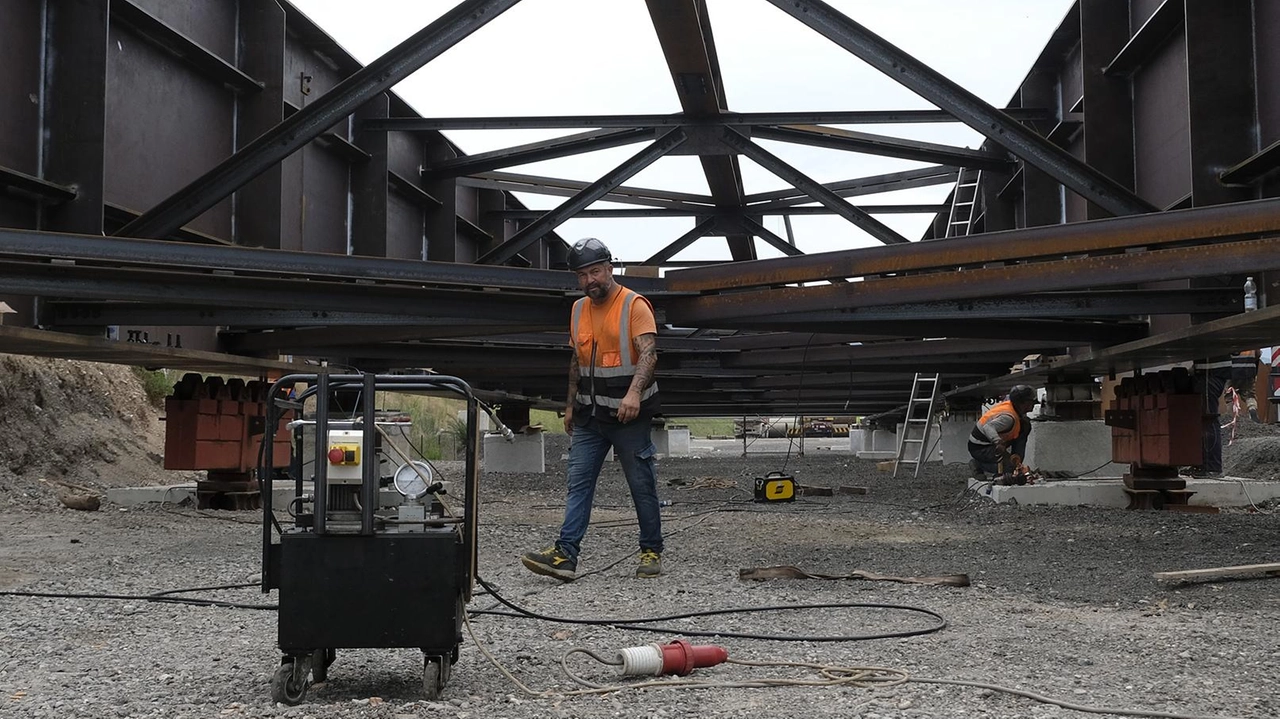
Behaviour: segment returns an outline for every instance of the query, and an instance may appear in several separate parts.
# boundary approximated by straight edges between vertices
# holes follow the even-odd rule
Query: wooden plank
[[[1153,574],[1154,578],[1162,580],[1173,580],[1192,579],[1222,576],[1222,577],[1256,573],[1280,573],[1280,563],[1243,565],[1163,572],[1157,572]]]

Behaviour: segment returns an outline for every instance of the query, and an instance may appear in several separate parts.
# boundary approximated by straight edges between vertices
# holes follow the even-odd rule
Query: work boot
[[[655,578],[661,575],[662,571],[661,557],[659,553],[650,549],[645,549],[640,551],[640,558],[639,565],[636,571],[636,578]]]
[[[530,552],[523,555],[520,560],[529,570],[537,574],[554,577],[566,581],[572,581],[576,576],[576,560],[568,556],[557,547],[553,546],[539,552]]]

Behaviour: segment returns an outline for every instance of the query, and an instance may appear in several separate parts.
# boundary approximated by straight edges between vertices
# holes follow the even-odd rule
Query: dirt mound
[[[25,505],[60,506],[55,493],[67,482],[100,491],[107,487],[182,482],[188,477],[162,469],[164,426],[158,409],[149,403],[138,376],[128,367],[95,363],[0,354],[0,431],[5,449],[0,456],[0,506]]]
[[[1224,473],[1230,476],[1252,478],[1262,480],[1280,480],[1280,424],[1262,424],[1251,421],[1246,414],[1237,419],[1234,427],[1226,427],[1222,429]],[[1225,420],[1230,421],[1230,416],[1223,416]]]

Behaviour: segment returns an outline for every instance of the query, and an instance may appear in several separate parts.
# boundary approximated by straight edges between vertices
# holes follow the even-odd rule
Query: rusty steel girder
[[[674,291],[702,291],[795,283],[980,264],[988,262],[1061,256],[1201,240],[1225,240],[1280,231],[1280,198],[1034,228],[920,242],[890,247],[871,247],[788,258],[769,259],[676,270],[666,273],[667,289]]]
[[[1112,255],[1031,262],[1010,266],[973,268],[960,271],[936,272],[872,279],[860,282],[749,291],[670,300],[667,304],[667,321],[681,325],[712,326],[718,321],[761,315],[761,308],[769,308],[775,314],[936,300],[1015,295],[1043,291],[1069,290],[1280,269],[1280,237],[1258,240],[1240,241]]]

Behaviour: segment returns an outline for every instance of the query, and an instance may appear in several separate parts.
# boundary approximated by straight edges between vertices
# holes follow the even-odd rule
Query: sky
[[[679,103],[644,0],[523,0],[396,86],[394,91],[425,117],[679,113]],[[730,109],[738,112],[777,111],[934,109],[932,105],[763,0],[706,0]],[[1074,0],[828,0],[834,7],[993,105],[1005,106]],[[449,0],[291,0],[359,61],[367,64],[457,4]],[[568,241],[587,236],[601,237],[621,262],[640,262],[693,227],[693,218],[571,219],[556,229]],[[768,141],[756,142],[821,183],[923,167],[924,163]],[[878,245],[878,241],[837,216],[796,216],[791,219],[798,248],[809,253]],[[591,182],[628,158],[644,145],[636,144],[502,170]],[[707,184],[696,156],[667,156],[630,178],[625,185],[708,194]],[[854,130],[972,148],[980,146],[982,136],[958,122],[945,124],[844,126]],[[468,154],[493,150],[582,130],[447,131],[447,136]],[[952,189],[946,185],[854,198],[855,204],[941,203]],[[748,195],[789,186],[746,158],[739,158]],[[910,239],[918,239],[932,219],[930,215],[880,214],[876,218]],[[724,239],[708,237],[675,256],[679,260],[729,259]],[[522,194],[518,198],[532,209],[552,209],[564,198]],[[782,217],[765,217],[765,226],[785,237]],[[757,241],[759,257],[779,256],[778,250]],[[625,207],[599,201],[592,208]]]

